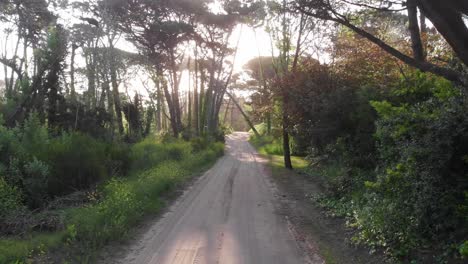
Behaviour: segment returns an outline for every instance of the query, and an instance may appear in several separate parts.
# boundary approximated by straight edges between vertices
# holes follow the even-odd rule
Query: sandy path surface
[[[277,199],[274,186],[268,178],[267,171],[253,147],[248,142],[248,133],[235,133],[227,137],[226,146],[226,155],[217,162],[215,166],[208,171],[201,177],[174,203],[166,214],[157,222],[135,243],[129,249],[125,257],[113,263],[190,264],[218,263],[225,264],[269,264],[322,263],[322,261],[311,261],[307,254],[303,253],[284,216],[280,216],[277,212]]]

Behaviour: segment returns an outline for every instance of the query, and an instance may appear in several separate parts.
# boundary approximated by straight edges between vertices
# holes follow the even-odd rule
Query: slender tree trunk
[[[24,64],[24,72],[26,76],[29,76],[28,71],[28,55],[27,51],[28,43],[28,39],[29,38],[25,37],[23,43],[23,57],[22,64]],[[22,68],[20,65],[20,69]]]
[[[8,69],[8,66],[4,63],[3,62],[4,70],[4,74],[5,90],[6,88],[5,94],[7,99],[11,98],[11,95],[9,89]],[[5,57],[5,59],[8,55],[7,50],[8,52],[8,44],[9,34],[8,32],[5,38],[5,47],[4,45],[5,54],[3,54]]]
[[[225,126],[226,122],[228,111],[230,107],[231,101],[233,99],[229,98],[228,103],[227,102],[226,107],[223,119],[223,123]]]
[[[427,35],[427,31],[426,18],[423,12],[419,8],[419,16],[420,26],[421,38],[423,49],[423,55],[425,61],[427,58],[427,40],[428,42]]]
[[[77,47],[75,43],[72,43],[71,55],[70,68],[70,89],[71,89],[70,93],[71,97],[71,101],[74,102],[76,101],[75,86],[75,63],[76,49]]]
[[[293,169],[292,163],[291,160],[291,155],[289,139],[288,125],[288,119],[287,112],[284,108],[283,111],[282,121],[283,137],[283,146],[284,160],[284,164],[287,169]],[[288,104],[288,102],[286,96],[283,96],[283,107]]]
[[[194,119],[194,128],[196,136],[199,136],[200,132],[199,115],[199,105],[198,86],[198,56],[197,52],[198,48],[196,46],[195,53],[195,63],[194,82],[194,107],[193,111]]]
[[[256,137],[260,137],[260,135],[251,121],[247,115],[243,110],[242,108],[230,92],[226,92],[230,99],[231,97],[232,101],[234,104],[239,110],[241,114],[244,118],[247,123],[254,133]]]
[[[156,101],[157,99],[156,108],[156,122],[157,130],[159,133],[162,129],[161,119],[162,103],[162,97],[161,88],[159,80],[156,80],[155,85],[156,83],[157,95]]]
[[[146,115],[146,121],[144,135],[145,137],[149,135],[151,131],[151,125],[153,121],[154,113],[154,107],[153,105],[149,107],[148,107]]]
[[[416,60],[421,61],[425,60],[424,59],[424,53],[421,38],[419,25],[418,24],[417,5],[415,0],[407,0],[407,9],[409,26],[408,28],[410,33],[412,46],[413,56]]]
[[[98,107],[102,109],[105,109],[106,93],[106,92],[108,88],[106,90],[106,86],[110,85],[104,81],[101,85],[101,94],[99,100]]]
[[[187,123],[188,121],[187,128],[188,131],[191,135],[192,131],[192,95],[189,87],[188,96],[188,108],[187,106],[188,112],[188,118]],[[190,88],[190,85],[189,86]]]
[[[267,114],[266,120],[267,126],[267,135],[271,135],[272,122],[271,117],[271,113],[270,110]]]
[[[199,110],[200,110],[199,114],[200,126],[200,134],[204,134],[206,131],[206,118],[205,120],[206,105],[205,100],[206,102],[205,83],[205,74],[204,70],[201,70],[200,73],[201,73],[200,80],[200,93],[199,98],[200,96],[200,101],[199,105],[201,106]]]
[[[456,7],[456,3],[461,3],[465,1],[459,0],[442,1],[438,0],[418,0],[418,5],[428,19],[429,18],[438,31],[447,41],[464,64],[468,66],[468,28],[463,20],[462,13],[467,14],[467,10],[462,10]]]
[[[285,168],[289,169],[293,169],[291,158],[291,154],[289,142],[289,134],[288,130],[289,126],[289,119],[287,111],[288,105],[288,95],[286,89],[286,87],[282,87],[282,101],[283,105],[282,114],[282,123],[283,145],[283,150],[284,162]],[[287,38],[287,28],[286,11],[284,10],[283,16],[282,27],[283,49],[281,52],[283,53],[282,58],[282,62],[283,74],[286,74],[288,72],[289,62],[289,55],[290,41],[288,36]],[[299,47],[300,46],[296,47],[296,52],[293,64],[297,65],[297,61],[299,53]],[[299,32],[298,45],[300,45],[300,39],[302,32]],[[283,8],[286,9],[286,0],[283,0]],[[301,16],[301,28],[302,26],[303,15]]]
[[[176,114],[177,116],[177,111],[175,105],[173,101],[174,98],[172,97],[168,87],[167,81],[163,81],[162,86],[165,96],[166,100],[169,110],[169,115],[171,128],[173,132],[173,137],[178,137],[180,132],[178,124]],[[174,93],[171,94],[174,95]]]
[[[173,95],[172,99],[174,118],[171,117],[175,123],[174,125],[176,128],[177,133],[174,135],[177,137],[182,128],[181,115],[181,111],[179,97],[179,79],[177,75],[177,67],[175,58],[174,53],[176,52],[172,49],[170,53],[171,59],[171,64],[173,76],[173,91],[172,95]]]
[[[122,116],[122,110],[121,106],[120,95],[117,79],[117,74],[115,66],[115,57],[114,59],[115,54],[114,47],[111,39],[109,39],[110,61],[110,73],[112,88],[113,101],[115,110],[118,128],[119,133],[122,137],[124,133],[124,130]]]
[[[90,44],[87,54],[85,55],[86,63],[87,76],[88,82],[88,86],[86,98],[86,105],[88,109],[94,109],[92,102],[94,97],[96,88],[95,89],[96,83],[96,74],[95,61],[94,63],[95,58],[94,53],[96,48],[94,44]],[[113,63],[110,63],[111,72],[113,67]],[[111,73],[111,78],[112,76],[112,71]]]
[[[7,92],[10,93],[12,93],[14,89],[14,83],[15,85],[14,77],[15,72],[16,71],[12,70],[9,81],[9,87],[7,88]],[[12,58],[15,59],[17,55],[19,47],[21,40],[21,32],[23,31],[20,27],[18,30],[18,38],[15,46],[15,50]],[[21,70],[20,68],[19,70]]]

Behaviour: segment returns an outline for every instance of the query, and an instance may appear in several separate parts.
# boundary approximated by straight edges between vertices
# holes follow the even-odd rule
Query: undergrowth
[[[57,232],[28,233],[21,238],[0,238],[0,263],[32,263],[36,260],[54,255],[54,259],[45,262],[68,262],[86,263],[92,261],[93,253],[109,241],[122,239],[128,232],[130,228],[148,214],[158,212],[164,204],[160,196],[169,191],[198,171],[212,164],[223,152],[224,147],[222,143],[195,144],[183,141],[159,142],[153,139],[147,139],[131,147],[131,170],[127,178],[114,178],[101,185],[93,192],[88,193],[95,201],[82,207],[64,209],[59,212],[64,215],[65,229]]]

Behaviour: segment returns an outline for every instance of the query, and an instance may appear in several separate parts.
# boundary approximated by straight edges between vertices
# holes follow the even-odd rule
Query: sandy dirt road
[[[215,166],[208,171],[201,177],[174,203],[166,214],[156,223],[133,245],[128,250],[125,257],[114,261],[119,263],[184,264],[202,264],[206,263],[237,264],[271,264],[322,263],[322,261],[311,261],[307,254],[303,253],[284,216],[277,213],[275,189],[268,177],[267,170],[254,149],[247,141],[248,133],[235,133],[227,137],[226,146],[226,155],[217,162]]]

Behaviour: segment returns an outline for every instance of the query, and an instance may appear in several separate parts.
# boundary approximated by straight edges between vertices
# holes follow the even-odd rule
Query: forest
[[[310,199],[328,213],[345,220],[353,235],[351,243],[385,256],[389,263],[464,263],[468,255],[468,2],[456,0],[181,0],[0,0],[0,259],[0,263],[94,263],[99,250],[111,242],[121,239],[148,215],[160,212],[165,205],[164,197],[209,168],[224,154],[225,136],[235,130],[250,131],[250,141],[263,155],[281,155],[285,169],[298,171],[291,159],[303,159],[307,164],[300,172],[320,182],[326,192]],[[239,45],[246,31],[253,32],[255,39],[249,42],[249,54],[255,54],[238,69],[239,61],[247,51]]]

